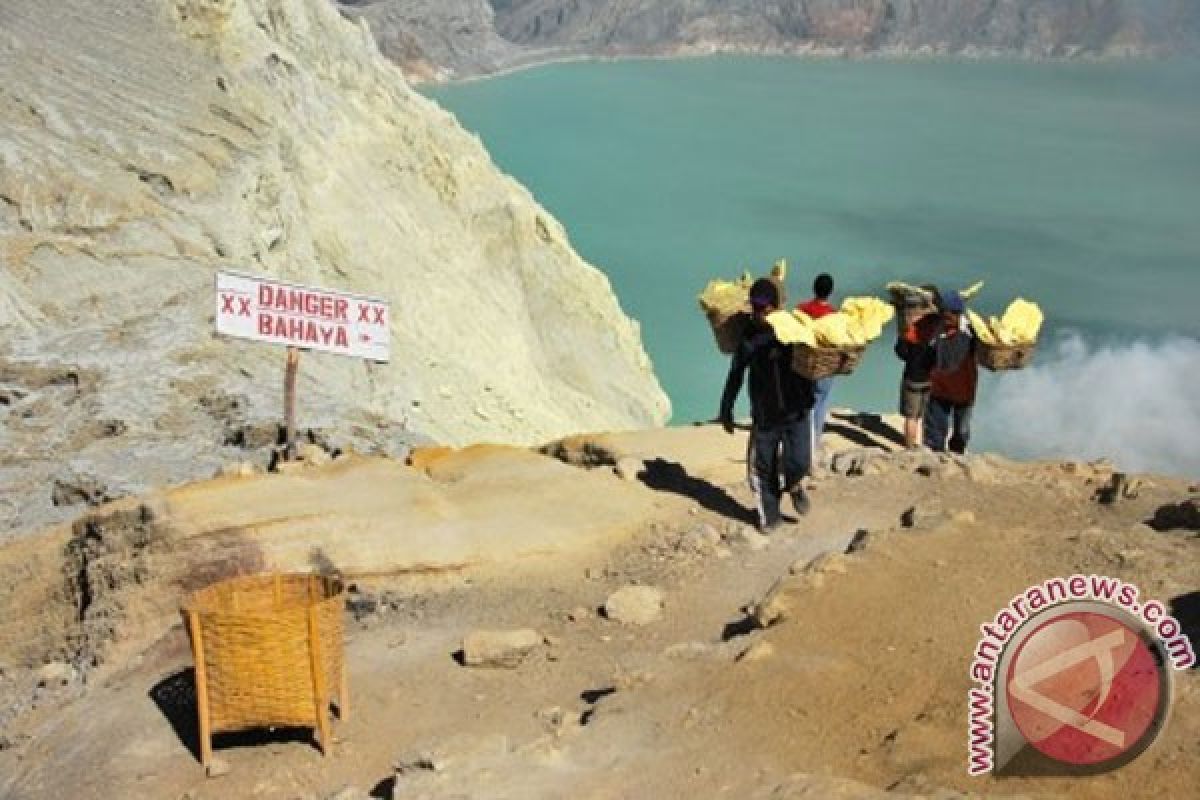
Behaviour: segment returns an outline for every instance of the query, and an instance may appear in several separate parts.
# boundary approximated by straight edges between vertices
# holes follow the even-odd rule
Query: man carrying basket
[[[780,503],[784,491],[789,495],[798,514],[806,514],[811,506],[801,482],[810,470],[811,450],[810,414],[814,403],[814,383],[791,370],[792,346],[780,343],[766,317],[780,308],[782,301],[778,284],[764,277],[753,284],[749,290],[752,318],[734,355],[721,399],[719,419],[727,433],[734,433],[733,408],[748,369],[752,424],[749,458],[752,464],[751,481],[755,494],[760,531],[767,532],[777,529],[781,523]]]
[[[934,357],[931,372],[931,391],[924,418],[924,444],[935,452],[965,453],[970,438],[972,413],[976,398],[978,379],[975,351],[978,342],[964,316],[965,308],[961,294],[951,291],[940,298],[939,309],[941,313],[942,330],[933,342]]]

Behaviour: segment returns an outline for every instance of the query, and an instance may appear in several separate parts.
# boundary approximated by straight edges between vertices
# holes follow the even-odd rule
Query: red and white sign
[[[216,329],[219,334],[385,362],[390,359],[390,308],[387,302],[377,298],[286,283],[276,280],[219,271],[216,275]]]

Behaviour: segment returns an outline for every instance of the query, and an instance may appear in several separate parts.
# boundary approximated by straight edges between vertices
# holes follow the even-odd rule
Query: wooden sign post
[[[286,358],[284,384],[285,449],[284,454],[285,461],[294,459],[296,454],[295,429],[296,380],[299,362],[299,350],[293,346],[288,346]]]
[[[285,460],[295,457],[296,403],[296,383],[301,350],[315,350],[384,363],[390,361],[390,307],[387,301],[378,298],[281,282],[268,278],[219,271],[216,275],[216,330],[218,334],[287,346],[283,391],[285,441]]]

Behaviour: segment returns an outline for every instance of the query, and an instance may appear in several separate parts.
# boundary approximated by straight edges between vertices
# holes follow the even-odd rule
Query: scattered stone
[[[305,462],[299,460],[291,461],[286,461],[281,459],[276,462],[272,471],[282,475],[294,475],[302,472],[307,469],[309,465]]]
[[[581,606],[573,609],[567,613],[567,617],[568,621],[579,623],[592,617],[592,612]]]
[[[1094,495],[1094,499],[1102,505],[1113,505],[1123,497],[1127,477],[1124,473],[1114,473],[1111,477],[1107,485],[1102,486],[1095,491]]]
[[[538,632],[531,629],[520,629],[508,631],[489,631],[485,630],[473,631],[464,638],[463,647],[463,661],[466,666],[513,669],[520,665],[530,653],[542,644],[543,638]]]
[[[298,461],[313,466],[322,466],[331,462],[332,458],[325,449],[314,443],[305,443],[299,447],[297,454]]]
[[[866,470],[867,466],[874,460],[874,453],[867,449],[859,449],[840,452],[834,455],[831,462],[831,469],[833,473],[853,477],[862,476]]]
[[[642,586],[627,586],[611,594],[606,601],[604,607],[605,617],[625,624],[644,625],[652,623],[660,618],[663,605],[663,593],[657,588]]]
[[[75,680],[77,673],[75,667],[68,663],[55,661],[45,664],[36,673],[38,687],[56,688],[68,685]]]
[[[865,550],[871,537],[871,533],[866,529],[858,529],[844,551],[845,555],[855,554]]]
[[[764,629],[783,621],[788,617],[792,609],[792,605],[787,596],[787,589],[794,588],[794,584],[789,588],[789,580],[785,577],[777,580],[758,603],[753,606],[750,615],[758,626]]]
[[[714,554],[717,559],[729,559],[732,555],[732,551],[728,548],[719,546],[714,549]]]
[[[247,478],[261,473],[261,471],[254,463],[243,461],[238,462],[233,462],[223,465],[218,471],[216,477],[224,477]]]
[[[208,766],[206,772],[208,778],[218,778],[228,775],[231,771],[231,765],[225,760],[219,757],[212,757]]]
[[[901,515],[900,520],[902,527],[912,529],[933,529],[947,522],[950,517],[943,509],[933,505],[922,505],[909,507]]]
[[[398,777],[420,772],[444,772],[448,765],[448,758],[441,754],[431,752],[423,753],[401,757],[395,765],[395,771]]]
[[[57,507],[79,505],[96,506],[117,498],[116,494],[110,492],[108,488],[92,476],[83,476],[70,474],[55,479],[52,490],[51,497],[52,504]]]
[[[614,468],[615,473],[622,479],[626,481],[636,481],[639,475],[644,469],[645,465],[642,459],[631,457],[624,457],[618,460]]]
[[[761,640],[756,642],[737,656],[735,661],[742,662],[758,662],[771,658],[775,653],[775,648],[769,641]]]
[[[974,512],[970,510],[961,510],[954,513],[951,519],[953,522],[964,525],[973,525],[977,523],[977,518]]]

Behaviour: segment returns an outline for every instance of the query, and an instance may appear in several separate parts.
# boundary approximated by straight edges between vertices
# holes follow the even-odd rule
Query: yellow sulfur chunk
[[[990,326],[981,316],[971,309],[967,309],[966,314],[972,329],[977,339],[986,344],[993,345],[998,343],[997,339]]]
[[[1037,337],[1044,320],[1043,312],[1036,304],[1017,297],[1009,306],[1001,320],[1002,324],[1018,344],[1026,344],[1034,342]]]
[[[712,280],[698,298],[701,308],[707,313],[714,313],[724,316],[729,316],[745,309],[747,304],[749,287],[743,282],[736,283],[720,280]]]
[[[801,312],[776,311],[766,317],[766,321],[773,328],[776,337],[782,344],[805,344],[813,347],[817,346],[817,339],[811,326],[812,320],[806,315]]]
[[[837,347],[856,346],[866,343],[866,338],[856,319],[844,313],[837,312],[820,318],[813,322],[813,326],[819,346],[827,347]]]
[[[883,327],[892,320],[895,314],[895,308],[890,304],[884,302],[874,297],[850,297],[845,299],[842,305],[841,312],[855,320],[857,325],[859,338],[869,341],[879,337],[882,333]]]

